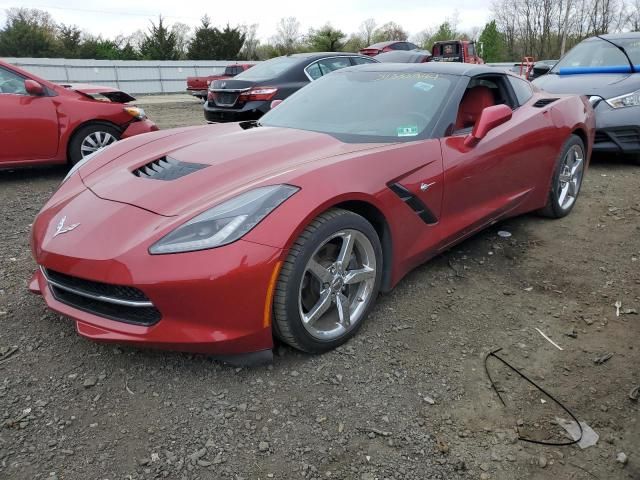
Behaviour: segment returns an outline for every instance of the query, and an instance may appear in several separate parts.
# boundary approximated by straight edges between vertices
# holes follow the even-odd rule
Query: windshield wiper
[[[609,43],[619,49],[625,56],[628,62],[631,69],[631,73],[636,73],[635,67],[624,47],[612,41],[602,37],[598,35],[596,35],[596,37],[604,41]]]

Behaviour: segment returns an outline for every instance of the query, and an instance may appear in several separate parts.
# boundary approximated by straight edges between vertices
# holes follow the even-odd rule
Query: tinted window
[[[403,50],[407,49],[403,47],[403,42],[397,42],[399,43],[395,43],[388,46],[389,49],[394,50]]]
[[[557,64],[552,71],[558,71],[558,69],[565,67],[599,67],[628,66],[629,64],[624,54],[615,46],[599,38],[594,38],[582,42],[569,51]],[[615,43],[624,47],[631,60],[634,65],[640,65],[640,39],[636,38],[634,39],[629,38],[611,40]]]
[[[337,135],[342,141],[365,142],[377,141],[388,142],[410,141],[430,137],[442,106],[450,94],[457,77],[448,75],[419,72],[386,72],[342,71],[319,79],[294,94],[277,108],[272,110],[260,120],[263,125],[307,130]]]
[[[355,65],[367,64],[374,63],[378,63],[377,61],[369,57],[351,57]]]
[[[513,88],[517,98],[519,105],[523,105],[531,98],[533,94],[532,89],[528,82],[511,76],[507,76]]]
[[[24,83],[24,78],[10,71],[0,67],[0,93],[27,95]]]
[[[308,66],[305,70],[308,75],[312,80],[316,80],[322,76],[322,72],[318,63],[319,62],[314,62],[314,63]]]
[[[473,44],[469,44],[468,47],[468,55],[472,57],[476,56],[475,45]]]
[[[410,42],[406,42],[408,47],[408,50],[414,50],[419,48],[418,46]]]
[[[335,57],[321,60],[317,62],[322,72],[322,75],[325,75],[339,69],[351,66],[350,61],[348,57]]]
[[[238,79],[256,81],[270,79],[277,77],[295,64],[299,63],[300,59],[295,57],[278,57],[260,63],[253,67],[240,73],[236,78]]]

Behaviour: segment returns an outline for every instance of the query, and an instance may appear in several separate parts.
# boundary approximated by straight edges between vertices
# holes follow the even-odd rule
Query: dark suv
[[[216,80],[210,84],[207,100],[204,105],[204,115],[208,122],[227,122],[256,120],[269,110],[272,100],[282,100],[317,78],[342,68],[369,63],[379,63],[373,58],[351,53],[319,53],[304,53],[274,58],[260,63],[252,68],[241,73],[232,79]]]

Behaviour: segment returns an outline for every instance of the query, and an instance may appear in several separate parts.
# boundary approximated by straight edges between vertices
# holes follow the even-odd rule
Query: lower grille
[[[597,130],[595,137],[595,143],[613,142],[617,144],[631,146],[636,145],[640,147],[640,129],[634,128],[617,128],[615,129]]]
[[[143,292],[136,288],[127,286],[109,284],[87,280],[42,268],[43,273],[55,298],[60,302],[86,312],[113,320],[136,325],[149,326],[158,322],[161,318],[161,314]]]

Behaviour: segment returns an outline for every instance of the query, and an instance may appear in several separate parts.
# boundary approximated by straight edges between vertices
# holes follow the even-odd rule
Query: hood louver
[[[204,164],[182,162],[167,156],[153,161],[131,172],[138,177],[166,181],[171,181],[185,176],[209,166]]]
[[[546,99],[541,99],[537,101],[532,105],[537,108],[542,108],[558,100],[558,98],[544,98]]]

